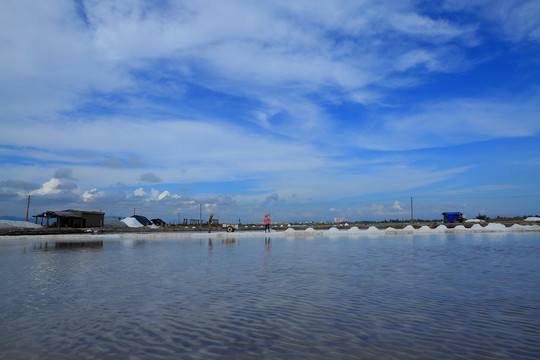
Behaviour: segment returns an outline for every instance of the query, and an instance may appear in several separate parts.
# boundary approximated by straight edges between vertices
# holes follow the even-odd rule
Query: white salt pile
[[[0,228],[5,229],[14,229],[23,228],[27,229],[36,228],[42,228],[42,226],[41,225],[25,221],[0,220]]]
[[[121,220],[121,221],[129,227],[134,228],[142,227],[145,225],[143,225],[134,218],[132,217],[128,217]]]
[[[127,227],[127,225],[125,223],[118,219],[114,218],[105,218],[104,221],[104,227],[111,228],[118,228]]]

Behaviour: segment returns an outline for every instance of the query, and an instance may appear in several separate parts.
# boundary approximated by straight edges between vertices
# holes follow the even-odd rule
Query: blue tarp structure
[[[461,222],[463,222],[464,218],[462,213],[460,212],[445,212],[443,213],[442,214],[444,219],[444,223]]]

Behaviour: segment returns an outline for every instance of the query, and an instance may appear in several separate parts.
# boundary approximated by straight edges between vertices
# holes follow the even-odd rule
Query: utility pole
[[[201,232],[202,230],[202,204],[200,204],[200,217],[199,221],[200,219],[199,226]]]
[[[28,195],[27,209],[26,216],[26,220],[28,223],[29,209],[31,195]],[[36,220],[37,222],[37,217]]]
[[[410,197],[411,203],[411,224],[413,221],[413,197]]]
[[[132,209],[134,210],[133,215],[135,215],[135,212],[136,208]]]

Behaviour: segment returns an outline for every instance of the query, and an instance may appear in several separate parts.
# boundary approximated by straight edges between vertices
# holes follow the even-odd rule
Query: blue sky
[[[49,209],[80,208],[105,211],[107,216],[129,216],[132,212],[169,221],[185,218],[207,217],[211,211],[224,221],[259,221],[268,211],[275,221],[330,220],[338,216],[351,220],[409,219],[412,196],[415,218],[437,219],[442,211],[461,211],[471,218],[481,213],[491,217],[540,214],[540,3],[536,1],[301,1],[36,1],[1,1],[0,7],[0,215],[25,217],[27,195],[31,195],[30,215]]]

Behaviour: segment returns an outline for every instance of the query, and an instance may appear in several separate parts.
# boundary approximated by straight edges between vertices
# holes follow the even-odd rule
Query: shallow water
[[[0,357],[6,359],[169,359],[173,358],[286,359],[348,359],[369,358],[392,359],[435,358],[490,359],[535,359],[540,357],[540,233],[486,233],[472,234],[336,237],[151,240],[109,240],[89,246],[56,246],[54,242],[38,240],[0,243],[0,329]]]

